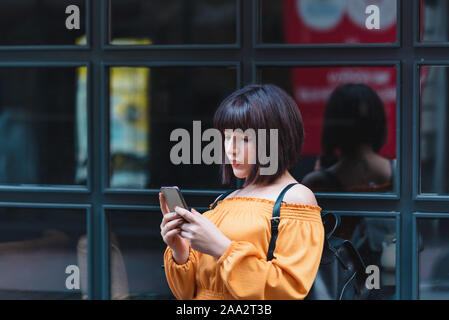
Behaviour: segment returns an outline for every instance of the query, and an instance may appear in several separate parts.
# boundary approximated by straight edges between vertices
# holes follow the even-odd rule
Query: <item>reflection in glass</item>
[[[261,8],[261,38],[263,43],[308,44],[339,44],[362,43],[396,43],[397,0],[325,0],[284,0],[280,1],[264,0],[259,0]],[[367,15],[366,10],[371,5],[376,5],[379,10],[378,14],[370,10]]]
[[[449,260],[449,219],[437,219],[423,218],[417,220],[417,248],[419,259],[419,299],[426,299],[436,300],[443,299],[445,300],[449,299],[449,274],[448,270]]]
[[[426,42],[437,42],[439,41],[444,42],[449,40],[449,28],[447,17],[449,13],[449,4],[447,0],[420,0],[420,40]]]
[[[213,188],[219,186],[219,165],[193,164],[192,154],[190,158],[190,164],[174,164],[170,157],[170,150],[180,141],[170,141],[170,135],[177,127],[189,131],[191,146],[193,142],[193,121],[201,121],[201,132],[213,127],[212,118],[219,103],[236,88],[236,68],[208,67],[112,67],[110,71],[110,174],[109,185],[114,188],[158,188],[162,185],[178,185],[184,188]],[[210,142],[204,140],[203,147]]]
[[[420,69],[421,90],[420,101],[420,193],[449,194],[449,133],[448,126],[449,122],[448,101],[448,72],[449,68],[444,66],[422,66]]]
[[[396,69],[392,67],[333,67],[262,67],[260,73],[262,82],[277,84],[295,97],[303,117],[305,132],[305,138],[302,150],[303,158],[291,171],[292,175],[315,192],[393,192],[396,151]]]
[[[87,255],[83,255],[79,248],[79,244],[86,238],[86,217],[84,211],[69,209],[36,209],[14,208],[0,208],[0,274],[0,299],[76,299],[87,298],[87,287],[83,280],[87,278]],[[74,272],[65,273],[68,266],[75,266],[79,268],[79,278],[75,277],[66,281]],[[74,286],[67,289],[67,283]]]
[[[235,0],[217,0],[213,1],[197,0],[184,1],[172,0],[110,0],[111,14],[111,45],[151,45],[200,44],[232,44],[236,42],[236,21],[237,5]],[[145,39],[144,43],[127,40],[130,38],[137,40]]]
[[[341,215],[341,223],[334,235],[339,238],[350,240],[359,252],[366,266],[373,265],[378,267],[380,272],[379,278],[380,280],[380,288],[371,290],[368,299],[375,300],[396,299],[396,226],[394,218],[377,218],[345,215]],[[372,272],[365,276],[373,275]]]
[[[161,215],[160,211],[142,212],[114,212],[108,214],[111,227],[110,242],[111,299],[174,299],[174,298],[166,281],[165,272],[163,268],[163,256],[166,246],[161,237],[160,232]]]
[[[21,45],[86,45],[86,41],[79,42],[78,39],[86,36],[85,0],[60,0],[56,1],[14,0],[2,0],[0,3],[0,46]],[[68,29],[66,26],[66,21],[69,17],[70,22],[73,22],[70,17],[72,12],[66,14],[66,8],[72,5],[76,5],[79,9],[79,19],[80,17],[79,29]]]
[[[1,67],[0,72],[0,184],[15,185],[29,184],[38,185],[86,185],[87,179],[87,111],[86,87],[87,67],[76,68],[68,67]]]

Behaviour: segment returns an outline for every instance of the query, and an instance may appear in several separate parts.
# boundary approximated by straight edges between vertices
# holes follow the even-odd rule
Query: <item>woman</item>
[[[274,204],[279,194],[287,185],[297,182],[288,171],[298,160],[304,136],[302,119],[298,107],[292,98],[281,89],[273,85],[249,85],[233,93],[221,103],[214,116],[214,125],[224,136],[224,156],[228,159],[228,163],[222,162],[222,184],[228,184],[234,176],[246,179],[242,188],[231,193],[225,199],[218,201],[214,209],[206,211],[202,215],[194,209],[190,211],[177,207],[174,212],[169,212],[162,194],[159,194],[161,209],[164,215],[161,225],[161,235],[168,246],[164,255],[166,277],[171,290],[178,299],[304,299],[313,284],[320,262],[324,238],[324,232],[319,207],[313,194],[307,187],[297,184],[290,188],[284,196],[280,212],[279,232],[273,259],[267,262],[267,251],[271,235],[270,220]],[[242,133],[234,132],[234,128],[247,129],[278,129],[278,164],[276,173],[271,175],[260,175],[261,165],[257,158],[257,139],[250,139]]]

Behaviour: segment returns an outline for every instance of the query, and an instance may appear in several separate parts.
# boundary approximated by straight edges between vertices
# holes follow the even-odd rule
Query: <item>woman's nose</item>
[[[230,154],[238,154],[239,148],[239,144],[235,142],[237,141],[235,139],[231,139],[227,144],[226,148],[226,152]]]

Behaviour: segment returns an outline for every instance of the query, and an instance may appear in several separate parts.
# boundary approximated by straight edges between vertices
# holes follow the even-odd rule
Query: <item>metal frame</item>
[[[112,66],[148,66],[152,67],[189,66],[235,66],[237,70],[237,86],[257,82],[257,67],[266,66],[389,65],[397,67],[397,146],[398,168],[395,179],[395,191],[390,194],[316,194],[320,206],[330,212],[363,216],[392,217],[396,218],[397,236],[397,267],[396,271],[397,295],[399,299],[414,299],[418,297],[416,238],[416,217],[449,217],[449,196],[429,196],[418,194],[419,164],[419,81],[418,66],[425,64],[449,65],[449,43],[420,43],[418,37],[419,0],[398,0],[397,42],[392,44],[327,44],[293,45],[269,44],[259,42],[260,25],[259,0],[237,0],[236,43],[231,45],[207,45],[113,46],[108,44],[108,0],[86,1],[86,46],[20,46],[0,47],[0,67],[23,66],[88,66],[88,185],[84,187],[59,186],[37,187],[0,186],[0,206],[59,207],[83,208],[88,211],[87,225],[89,246],[89,299],[109,299],[109,228],[105,210],[157,210],[159,204],[156,196],[158,189],[108,189],[106,177],[109,151],[106,143],[109,135],[108,112],[108,68]],[[225,190],[208,190],[191,189],[182,191],[192,207],[208,209],[207,205]],[[236,187],[241,187],[242,180],[237,180]]]

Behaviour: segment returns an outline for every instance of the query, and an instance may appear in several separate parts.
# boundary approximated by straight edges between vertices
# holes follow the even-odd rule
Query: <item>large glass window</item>
[[[302,158],[291,173],[315,192],[393,192],[396,168],[396,139],[397,135],[396,114],[397,97],[396,90],[396,68],[389,66],[369,66],[283,67],[262,66],[259,70],[259,80],[263,83],[273,83],[280,86],[294,97],[303,117],[305,137],[302,149]]]
[[[449,129],[448,131],[449,117],[448,106],[449,106],[447,93],[449,86],[448,80],[449,70],[448,66],[423,66],[420,67],[420,111],[419,115],[420,121],[420,192],[432,194],[449,194]]]
[[[57,1],[15,0],[2,0],[0,3],[0,46],[37,45],[86,45],[86,0],[61,0]]]
[[[0,299],[78,299],[87,298],[88,288],[87,284],[88,266],[86,223],[86,210],[41,208],[0,207],[0,274]]]
[[[205,130],[213,127],[212,117],[220,102],[236,88],[236,67],[110,67],[110,137],[109,144],[111,169],[110,170],[109,183],[111,188],[158,188],[162,185],[178,185],[184,188],[215,188],[220,185],[219,166],[214,164],[204,164],[202,160],[197,164],[193,152],[194,139],[198,139],[194,126],[198,126],[201,135]],[[186,162],[178,163],[173,158],[172,150],[181,140],[171,141],[171,135],[176,129],[185,130],[189,133],[191,151]],[[205,141],[203,145],[210,143]]]
[[[420,41],[427,43],[434,42],[443,42],[449,40],[449,25],[447,19],[449,11],[449,3],[445,0],[420,0],[420,24],[419,37]]]
[[[419,218],[417,221],[417,229],[416,250],[418,254],[419,274],[419,298],[426,300],[447,300],[449,297],[449,275],[447,268],[449,261],[449,252],[448,248],[449,240],[449,219],[445,218]]]
[[[0,70],[0,184],[7,185],[70,185],[87,186],[87,171],[88,152],[87,143],[87,67],[8,67],[2,66]]]
[[[359,253],[368,270],[365,276],[373,275],[373,281],[369,280],[368,282],[375,285],[378,280],[378,287],[371,288],[368,298],[374,300],[385,300],[396,299],[396,269],[397,245],[396,222],[395,218],[386,217],[359,216],[351,215],[340,215],[341,222],[334,235],[340,238],[350,240]],[[376,274],[371,270],[380,271]]]
[[[375,43],[395,43],[397,36],[397,0],[349,0],[332,0],[328,1],[312,0],[286,0],[280,1],[260,0],[261,12],[261,39],[263,43],[292,44],[352,44]]]
[[[197,0],[184,1],[174,0],[110,0],[111,22],[111,33],[110,44],[115,45],[170,45],[193,44],[234,44],[236,40],[236,31],[238,0],[217,0],[213,1]]]
[[[108,210],[107,213],[110,224],[110,250],[109,255],[110,259],[110,279],[111,283],[110,287],[112,299],[130,299],[134,300],[147,299],[174,299],[169,287],[165,278],[165,271],[162,267],[164,263],[163,256],[166,246],[161,237],[160,232],[160,226],[162,215],[160,211],[126,211]]]

